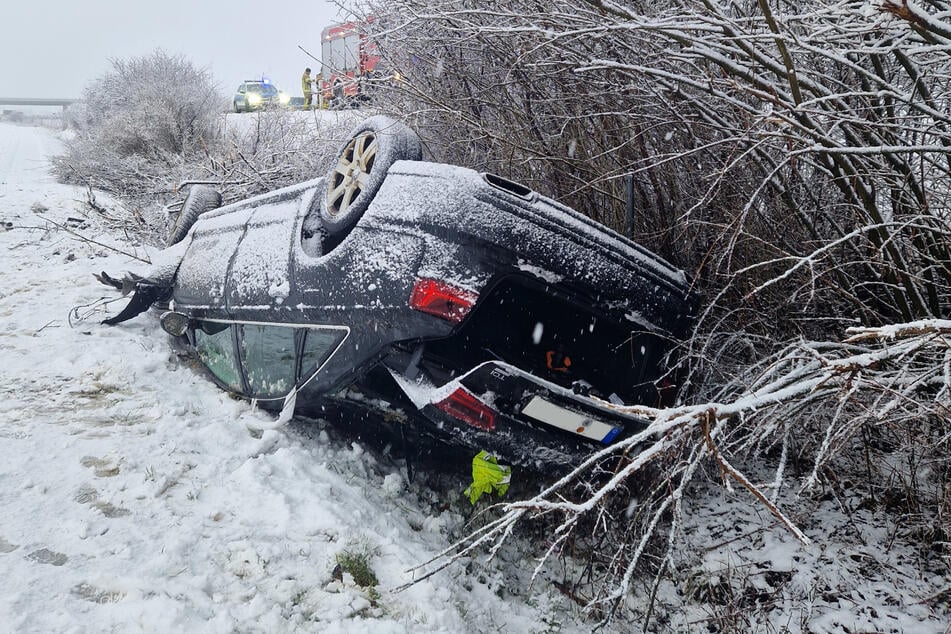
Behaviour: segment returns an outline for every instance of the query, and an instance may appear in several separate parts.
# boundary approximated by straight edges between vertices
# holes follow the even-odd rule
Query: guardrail
[[[26,98],[12,97],[10,98],[0,97],[0,105],[4,105],[25,106],[29,105],[34,106],[60,106],[65,107],[79,100],[77,99],[41,98]]]

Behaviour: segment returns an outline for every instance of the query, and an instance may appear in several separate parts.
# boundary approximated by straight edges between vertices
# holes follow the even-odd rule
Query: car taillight
[[[414,285],[409,302],[411,307],[422,312],[442,318],[457,324],[463,320],[478,298],[476,293],[456,287],[441,281],[432,279],[418,279]]]
[[[477,428],[487,431],[494,431],[496,414],[494,410],[463,388],[458,388],[445,399],[433,405],[453,417]]]

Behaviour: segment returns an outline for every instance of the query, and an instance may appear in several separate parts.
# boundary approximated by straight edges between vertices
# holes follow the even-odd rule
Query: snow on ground
[[[715,481],[697,485],[685,503],[685,544],[676,561],[678,587],[665,581],[660,588],[658,611],[665,613],[669,629],[679,632],[708,631],[835,633],[842,634],[880,632],[915,634],[946,634],[951,631],[951,608],[945,595],[951,588],[948,559],[917,546],[912,527],[895,522],[895,514],[869,507],[867,497],[829,490],[819,495],[795,500],[795,492],[786,492],[777,500],[782,508],[797,508],[791,519],[810,537],[810,545],[803,545],[762,506],[754,503],[748,490],[740,488],[728,494]]]
[[[359,110],[331,110],[315,109],[310,111],[297,110],[259,111],[236,113],[231,112],[222,117],[222,132],[227,136],[243,136],[253,133],[260,127],[279,125],[285,128],[301,129],[315,133],[336,129],[347,131],[367,116],[366,112]]]
[[[112,328],[98,324],[106,313],[89,306],[101,298],[118,296],[93,278],[93,272],[143,270],[144,264],[98,245],[76,239],[71,230],[104,244],[131,248],[110,233],[107,221],[84,205],[85,191],[56,183],[48,174],[46,158],[60,149],[52,131],[0,123],[0,390],[0,632],[143,631],[288,631],[393,632],[534,631],[558,619],[569,632],[577,628],[557,596],[527,599],[493,570],[468,575],[460,565],[400,592],[394,589],[413,578],[407,570],[436,554],[464,529],[463,506],[443,505],[431,491],[406,482],[405,471],[354,444],[336,441],[312,425],[253,434],[244,423],[263,415],[218,390],[172,351],[153,314]],[[358,586],[351,574],[333,574],[340,554],[367,555],[380,584],[373,591]],[[122,307],[120,301],[104,308],[113,315]],[[84,321],[70,323],[74,306]]]

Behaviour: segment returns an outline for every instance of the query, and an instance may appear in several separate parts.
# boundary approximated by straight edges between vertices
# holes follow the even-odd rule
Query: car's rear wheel
[[[206,212],[221,207],[222,198],[220,193],[211,187],[204,185],[193,185],[188,192],[180,212],[173,222],[166,242],[166,246],[171,246],[181,241],[186,235],[199,216]]]
[[[419,137],[406,125],[385,116],[375,116],[365,120],[354,129],[338,156],[335,165],[326,178],[325,189],[321,201],[320,214],[323,226],[329,235],[340,237],[350,231],[365,211],[381,186],[388,170],[397,160],[421,160],[422,149]]]

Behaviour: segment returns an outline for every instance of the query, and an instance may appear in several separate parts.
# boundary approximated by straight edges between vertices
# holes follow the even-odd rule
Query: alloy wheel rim
[[[344,215],[360,194],[367,186],[370,173],[373,167],[378,150],[378,145],[376,137],[372,132],[365,132],[350,141],[341,155],[337,165],[331,174],[327,195],[327,209],[331,216]]]

